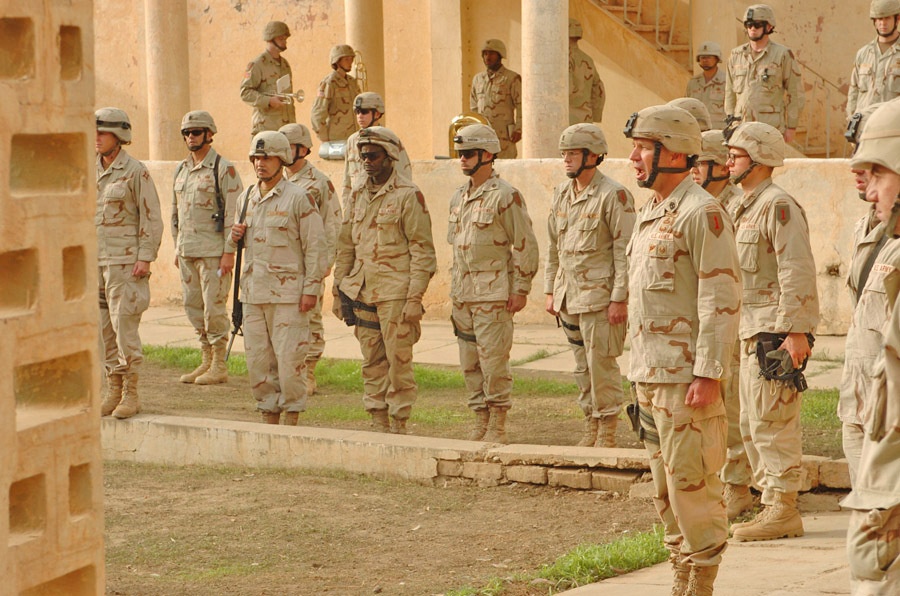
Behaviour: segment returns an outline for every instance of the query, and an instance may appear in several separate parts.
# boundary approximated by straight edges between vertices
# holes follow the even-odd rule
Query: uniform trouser
[[[762,491],[762,503],[772,506],[775,502],[775,492],[794,493],[800,491],[802,446],[800,419],[801,395],[790,382],[767,380],[760,376],[760,368],[756,353],[756,336],[743,342],[742,351],[740,395],[741,409],[741,431],[755,481]]]
[[[728,424],[726,461],[720,473],[720,477],[723,482],[729,484],[746,486],[752,484],[752,472],[746,451],[740,427],[740,390],[741,342],[737,341],[734,347],[730,371],[720,384],[723,394]]]
[[[460,363],[469,397],[467,406],[474,410],[482,410],[491,406],[508,409],[511,405],[512,376],[509,362],[513,339],[514,326],[512,313],[506,310],[506,301],[501,301],[452,303],[452,320],[459,347]]]
[[[245,304],[243,325],[245,352],[252,394],[257,402],[257,410],[272,413],[305,411],[307,398],[305,361],[308,344],[308,325],[306,313],[300,312],[298,303],[274,304]]]
[[[309,348],[307,353],[306,362],[311,363],[318,361],[323,356],[325,345],[325,341],[324,328],[322,314],[322,298],[324,294],[324,283],[323,288],[318,297],[315,307],[308,312],[309,326]]]
[[[616,416],[620,413],[624,399],[621,375],[616,359],[622,353],[626,326],[622,324],[613,326],[609,324],[607,310],[577,314],[569,314],[563,309],[559,314],[566,335],[573,352],[576,364],[574,376],[580,392],[577,402],[584,415],[598,418],[608,416]]]
[[[900,594],[900,505],[889,509],[865,511],[851,510],[847,536],[847,547],[851,578],[851,593],[855,596],[892,596]]]
[[[139,328],[142,313],[149,307],[150,294],[149,287],[149,277],[137,278],[132,275],[134,264],[99,266],[98,275],[99,285],[100,331],[104,355],[104,367],[107,374],[117,374],[136,373],[143,359]]]
[[[842,422],[842,441],[843,451],[848,462],[851,487],[855,486],[865,433],[862,424],[858,424]]]
[[[177,256],[183,292],[183,302],[188,319],[198,335],[202,346],[214,345],[227,339],[230,325],[227,309],[227,300],[233,274],[218,275],[220,257],[189,257]]]
[[[399,419],[408,419],[417,395],[417,387],[413,371],[413,347],[421,335],[420,323],[404,321],[402,315],[406,300],[390,300],[358,308],[354,305],[354,311],[358,321],[355,331],[363,357],[361,372],[364,385],[363,404],[367,412],[387,409],[390,416]]]
[[[640,382],[635,384],[640,409],[651,412],[660,440],[659,444],[644,441],[648,452],[655,490],[654,504],[665,527],[665,545],[670,552],[685,557],[689,563],[698,566],[714,566],[719,564],[726,546],[728,525],[723,497],[723,485],[717,474],[724,463],[727,428],[724,406],[721,402],[702,408],[691,408],[683,403],[689,384],[657,384]]]

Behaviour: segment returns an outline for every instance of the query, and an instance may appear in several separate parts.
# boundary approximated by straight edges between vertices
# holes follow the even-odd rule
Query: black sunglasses
[[[206,129],[186,129],[181,131],[181,132],[184,137],[193,136],[202,136],[205,132]]]

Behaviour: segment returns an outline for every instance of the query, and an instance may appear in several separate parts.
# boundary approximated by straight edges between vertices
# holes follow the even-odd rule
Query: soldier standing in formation
[[[471,111],[485,116],[500,140],[501,151],[495,158],[515,158],[517,154],[516,143],[522,138],[522,107],[521,76],[503,66],[502,61],[507,55],[505,43],[497,39],[489,39],[484,44],[481,55],[487,70],[476,74],[473,78],[469,102]]]
[[[554,192],[547,226],[549,239],[544,274],[545,309],[560,320],[576,359],[575,379],[580,391],[578,404],[585,417],[583,435],[578,446],[615,447],[617,423],[624,399],[617,357],[622,354],[626,330],[628,294],[628,278],[625,252],[636,220],[633,197],[623,186],[605,176],[597,168],[609,150],[602,131],[597,125],[581,123],[571,126],[562,133],[559,144],[568,181],[557,186]]]
[[[413,373],[413,347],[420,337],[420,322],[424,312],[422,298],[436,267],[430,217],[423,195],[413,183],[399,175],[393,165],[400,160],[401,142],[393,132],[383,127],[370,127],[360,131],[358,145],[368,180],[353,190],[345,206],[334,272],[334,315],[343,320],[342,303],[352,306],[356,326],[355,331],[363,356],[361,372],[364,384],[364,408],[371,415],[377,431],[406,434],[408,419],[417,396],[417,387]]]
[[[494,131],[486,125],[477,124],[461,128],[453,139],[462,171],[470,180],[457,189],[451,200],[447,240],[452,245],[453,261],[451,271],[452,324],[459,346],[460,363],[469,395],[468,406],[475,412],[476,422],[469,439],[508,443],[505,425],[507,413],[511,406],[512,377],[509,362],[513,338],[513,316],[524,308],[538,264],[538,248],[524,200],[518,190],[499,177],[493,168],[494,157],[500,152],[500,142]]]
[[[727,68],[725,100],[725,112],[728,116],[740,118],[743,122],[758,121],[768,124],[782,132],[786,144],[793,141],[804,99],[800,82],[799,66],[791,50],[770,40],[770,35],[775,31],[775,17],[773,9],[769,5],[757,4],[746,8],[743,21],[750,42],[734,48],[731,52]]]
[[[349,75],[355,56],[353,48],[348,45],[343,44],[332,47],[330,54],[330,60],[333,71],[320,82],[311,114],[311,127],[322,143],[346,141],[357,129],[353,111],[353,100],[360,92],[359,86],[355,78]]]
[[[98,245],[100,332],[103,345],[107,388],[101,407],[102,416],[112,415],[121,419],[130,417],[141,411],[137,388],[139,368],[143,360],[139,328],[142,313],[149,307],[150,293],[149,287],[150,263],[156,260],[163,230],[157,192],[146,166],[128,155],[122,146],[131,142],[132,132],[130,121],[126,113],[120,109],[109,107],[96,110],[96,165],[97,199],[95,218]]]
[[[669,106],[652,106],[632,115],[624,131],[634,144],[630,158],[639,186],[653,190],[653,196],[641,209],[628,249],[629,258],[631,363],[629,378],[634,382],[655,489],[655,506],[665,526],[665,541],[674,570],[673,594],[711,594],[727,539],[727,523],[718,474],[724,463],[727,422],[720,384],[728,370],[737,333],[741,290],[738,258],[732,229],[723,207],[690,179],[689,171],[701,149],[701,132],[695,119],[685,110]]]
[[[900,17],[900,0],[872,0],[870,7],[870,15],[877,34],[876,39],[864,46],[857,52],[851,76],[846,109],[848,120],[856,113],[861,112],[870,104],[888,101],[900,96],[900,50],[898,24]]]
[[[190,111],[182,118],[181,131],[190,155],[178,165],[174,179],[171,232],[175,243],[175,263],[181,278],[185,311],[200,340],[202,357],[200,365],[191,372],[181,376],[180,382],[204,385],[228,382],[225,355],[228,339],[229,323],[226,304],[234,266],[234,252],[227,247],[227,240],[230,230],[224,223],[233,221],[236,201],[243,189],[242,182],[231,162],[221,157],[211,146],[217,128],[211,115],[205,111]]]
[[[255,168],[258,183],[246,189],[239,199],[229,241],[229,249],[233,252],[243,238],[244,252],[240,283],[240,293],[244,311],[244,334],[248,374],[253,395],[266,423],[278,425],[283,411],[285,425],[295,426],[307,400],[305,363],[309,340],[308,312],[314,308],[320,294],[322,279],[327,266],[323,239],[325,232],[317,207],[309,193],[284,179],[283,168],[293,161],[287,137],[276,131],[264,131],[256,135],[251,142],[249,157]]]
[[[721,46],[715,42],[707,41],[702,43],[697,52],[697,60],[702,72],[688,80],[685,96],[700,100],[708,109],[711,119],[711,129],[723,130],[726,126],[725,119],[726,114],[724,106],[726,81],[725,71],[719,69],[719,64],[722,60]]]
[[[583,28],[579,21],[569,18],[569,56],[568,60],[569,76],[569,121],[570,125],[582,122],[588,123],[601,122],[606,97],[603,83],[599,76],[593,60],[590,56],[578,47],[578,41],[583,37]]]
[[[291,35],[287,25],[279,21],[272,21],[267,24],[264,30],[263,38],[266,43],[266,50],[248,65],[241,84],[241,99],[253,108],[251,136],[263,130],[275,131],[282,126],[296,121],[294,105],[277,96],[277,81],[283,77],[291,77],[292,71],[287,59],[280,54],[287,49],[287,38]],[[285,91],[290,93],[292,86]]]
[[[279,131],[286,136],[291,146],[292,163],[285,166],[285,175],[288,181],[297,185],[311,196],[322,219],[325,233],[319,240],[326,255],[326,269],[322,276],[323,280],[329,275],[334,264],[337,240],[342,220],[341,206],[333,185],[329,178],[307,160],[313,146],[309,130],[303,124],[290,124],[282,127]],[[323,284],[315,306],[308,312],[310,341],[306,359],[307,385],[307,395],[313,395],[317,389],[315,369],[324,352],[325,344],[324,327],[322,317],[322,297],[324,290]]]

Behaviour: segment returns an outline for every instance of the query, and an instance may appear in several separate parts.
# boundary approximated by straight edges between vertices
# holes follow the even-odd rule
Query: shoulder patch
[[[717,237],[719,237],[723,231],[725,223],[724,224],[722,213],[717,209],[712,210],[707,210],[707,217],[709,230]]]
[[[422,208],[425,213],[428,213],[428,211],[424,196],[421,191],[416,190],[416,196],[418,201]]]
[[[624,189],[619,189],[617,192],[617,197],[619,201],[624,206],[627,202],[627,197]]]
[[[791,218],[790,207],[788,203],[784,201],[774,204],[775,217],[777,222],[782,225],[787,224]]]
[[[332,193],[335,192],[335,188],[330,180],[328,180],[327,183],[329,189]]]
[[[513,203],[517,205],[517,206],[521,206],[523,205],[523,201],[518,191],[514,191],[516,192],[513,192]]]
[[[227,175],[232,178],[236,178],[236,172],[234,166],[229,166],[227,169]]]

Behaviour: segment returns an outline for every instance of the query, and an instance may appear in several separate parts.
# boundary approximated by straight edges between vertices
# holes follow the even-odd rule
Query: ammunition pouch
[[[795,368],[789,353],[779,348],[788,336],[784,333],[777,334],[767,333],[758,333],[757,337],[756,354],[760,370],[759,376],[769,381],[782,381],[792,384],[798,392],[803,392],[809,387],[803,374],[809,358],[804,360],[799,368]],[[806,333],[807,340],[811,348],[814,344],[815,337],[810,333]]]

